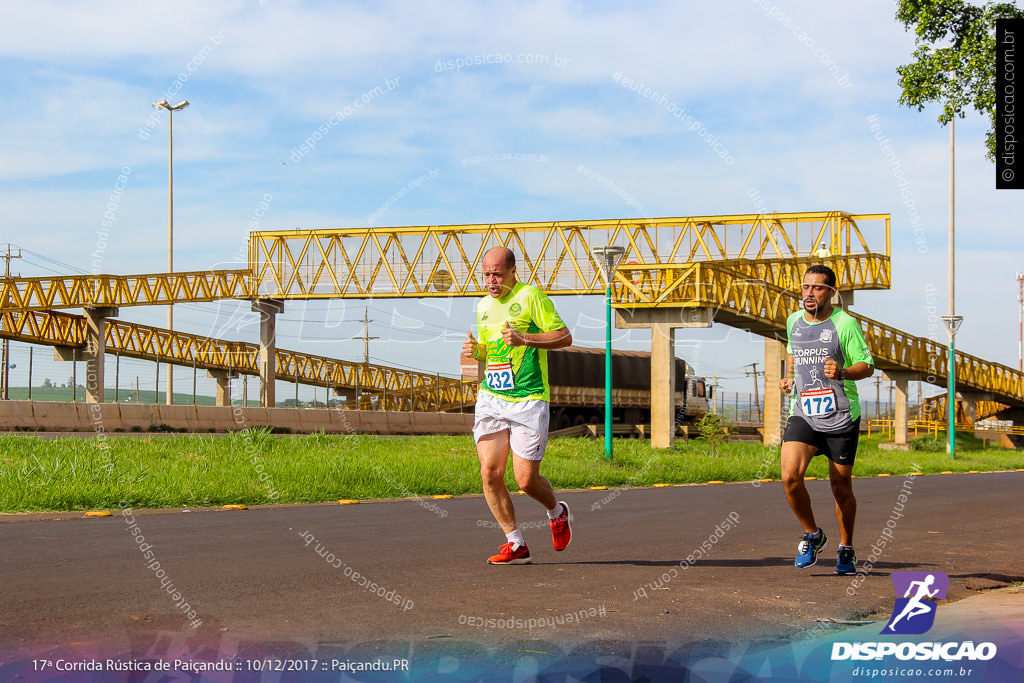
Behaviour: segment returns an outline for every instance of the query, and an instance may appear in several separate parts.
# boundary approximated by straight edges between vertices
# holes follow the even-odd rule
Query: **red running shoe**
[[[488,559],[488,563],[498,565],[512,565],[531,564],[532,560],[527,546],[521,545],[516,549],[512,551],[513,543],[509,542],[499,547],[499,554],[492,556]]]
[[[570,543],[572,538],[572,534],[569,521],[570,515],[568,505],[563,501],[558,501],[563,507],[563,513],[557,518],[549,520],[552,532],[552,536],[553,546],[556,551],[563,551]]]

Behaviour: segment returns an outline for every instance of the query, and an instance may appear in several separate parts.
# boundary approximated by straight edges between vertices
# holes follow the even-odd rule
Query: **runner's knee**
[[[788,490],[795,490],[804,487],[804,477],[800,473],[783,471],[781,476],[784,487]]]
[[[505,476],[505,471],[504,467],[499,467],[492,465],[481,464],[481,478],[485,485],[491,485],[503,483]]]
[[[516,478],[516,482],[523,491],[528,491],[538,484],[540,478],[538,474],[533,472],[525,473],[517,472],[515,478]]]
[[[852,484],[849,480],[843,479],[833,479],[831,482],[831,488],[834,498],[840,502],[853,498]]]

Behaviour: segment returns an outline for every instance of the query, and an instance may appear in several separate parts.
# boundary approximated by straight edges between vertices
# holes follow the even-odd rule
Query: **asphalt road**
[[[949,601],[1024,579],[1024,557],[1020,543],[1024,472],[855,479],[859,505],[856,549],[861,564],[869,560],[877,538],[888,542],[866,578],[833,575],[838,535],[827,481],[808,482],[819,522],[831,538],[817,566],[803,570],[792,565],[801,530],[787,505],[779,482],[562,493],[574,513],[573,543],[561,554],[553,551],[543,509],[525,496],[513,497],[535,564],[526,566],[489,566],[484,561],[504,541],[481,496],[333,505],[274,506],[242,510],[113,511],[113,517],[83,518],[81,513],[0,516],[0,664],[44,652],[147,657],[184,652],[194,656],[316,655],[373,652],[388,657],[429,657],[438,662],[488,661],[515,653],[611,654],[644,649],[720,649],[730,644],[786,642],[822,632],[814,618],[887,618],[893,606],[892,570],[938,570],[950,575]]]

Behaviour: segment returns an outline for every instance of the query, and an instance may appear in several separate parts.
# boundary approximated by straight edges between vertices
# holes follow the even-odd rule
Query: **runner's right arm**
[[[467,331],[467,338],[463,343],[463,354],[467,357],[477,360],[486,360],[486,345],[477,342],[471,331]]]
[[[792,390],[794,385],[793,366],[794,358],[792,354],[787,354],[786,359],[786,365],[785,376],[780,379],[779,384],[779,389],[788,394]]]

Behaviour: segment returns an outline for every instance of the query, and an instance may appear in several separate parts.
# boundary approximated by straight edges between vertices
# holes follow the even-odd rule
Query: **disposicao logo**
[[[911,635],[925,634],[934,624],[937,605],[929,600],[945,600],[949,584],[949,577],[944,572],[893,572],[890,576],[893,583],[896,597],[892,616],[880,634]],[[975,643],[971,641],[955,642],[833,642],[831,660],[880,660],[888,656],[894,656],[900,660],[986,661],[997,655],[997,647],[991,642]]]
[[[945,599],[948,590],[949,580],[944,572],[893,572],[890,576],[894,586],[896,598],[892,616],[882,633],[913,635],[926,633],[933,626],[937,607],[936,603],[925,600]]]

